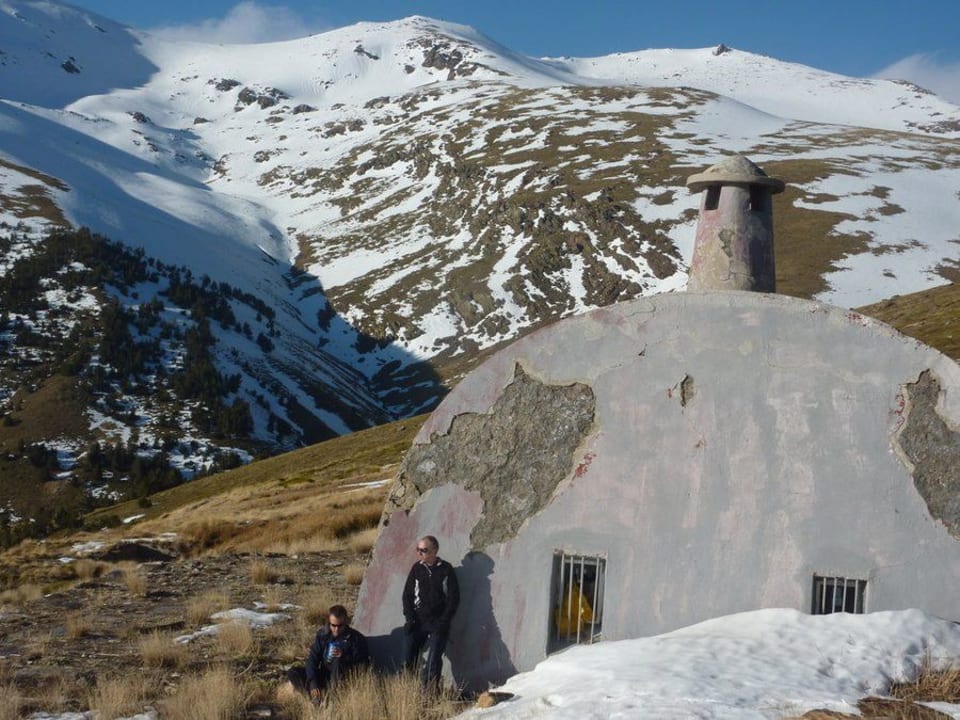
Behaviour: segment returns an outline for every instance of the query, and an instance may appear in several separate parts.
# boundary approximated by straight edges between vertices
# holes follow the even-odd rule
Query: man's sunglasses
[[[429,548],[417,547],[416,550],[418,554],[427,554],[431,549]]]

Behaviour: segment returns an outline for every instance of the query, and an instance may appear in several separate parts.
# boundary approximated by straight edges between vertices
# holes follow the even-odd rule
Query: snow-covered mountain
[[[442,392],[440,377],[455,374],[481,351],[562,316],[643,294],[682,289],[692,247],[697,201],[683,186],[684,178],[731,152],[742,152],[790,185],[776,206],[780,290],[852,307],[943,283],[956,274],[960,197],[960,110],[908,83],[848,78],[734,49],[654,50],[589,59],[533,59],[511,51],[469,28],[417,16],[389,23],[366,23],[288,42],[237,46],[166,41],[54,0],[0,0],[0,218],[27,236],[10,245],[27,256],[45,230],[62,223],[88,227],[170,266],[188,268],[197,282],[228,284],[234,323],[214,324],[214,359],[222,374],[241,378],[231,397],[250,403],[253,438],[278,447],[429,409]],[[130,308],[157,295],[169,322],[196,321],[167,300],[170,280],[159,277],[136,287],[104,290]],[[148,407],[136,406],[140,437],[149,440],[153,421]],[[0,399],[13,397],[17,377],[7,376]],[[257,302],[275,311],[266,319]]]

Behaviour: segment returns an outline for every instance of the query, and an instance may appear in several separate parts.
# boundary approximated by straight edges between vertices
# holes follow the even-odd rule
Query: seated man
[[[287,676],[295,690],[308,694],[315,700],[319,700],[324,692],[333,689],[349,670],[366,665],[369,659],[366,639],[363,634],[349,626],[347,609],[341,605],[333,605],[328,612],[328,622],[318,631],[308,657],[305,667],[296,666],[290,669]]]

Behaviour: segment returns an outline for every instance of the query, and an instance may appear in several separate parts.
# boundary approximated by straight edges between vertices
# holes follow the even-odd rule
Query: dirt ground
[[[89,693],[101,679],[133,673],[148,673],[156,684],[155,697],[173,694],[182,677],[219,663],[232,667],[234,672],[256,681],[262,701],[250,717],[281,717],[280,709],[271,705],[272,690],[281,683],[290,664],[303,661],[315,631],[330,604],[339,603],[353,609],[359,587],[347,583],[343,571],[350,564],[365,563],[366,557],[347,551],[306,553],[300,556],[228,554],[145,562],[96,560],[101,576],[74,583],[44,596],[0,604],[0,685],[13,683],[32,709],[83,711],[89,709]],[[245,608],[282,612],[290,617],[268,628],[253,629],[251,645],[227,647],[216,636],[200,637],[183,646],[182,657],[168,667],[146,661],[141,649],[142,639],[156,632],[172,644],[174,637],[189,634],[212,620],[199,620],[189,607],[197,598],[216,596],[220,609]],[[150,557],[142,548],[126,548],[118,555]],[[103,549],[90,559],[117,557],[116,547]],[[170,553],[169,548],[157,545],[155,549]],[[279,608],[285,604],[298,605],[292,608]]]

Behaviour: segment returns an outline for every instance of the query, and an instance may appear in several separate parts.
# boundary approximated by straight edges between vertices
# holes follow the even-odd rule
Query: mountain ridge
[[[853,307],[944,284],[955,276],[960,200],[949,190],[960,182],[958,108],[907,84],[847,78],[733,49],[648,50],[596,58],[526,58],[469,28],[418,16],[388,23],[366,23],[296,40],[252,46],[170,42],[53,1],[0,0],[0,218],[15,238],[3,273],[42,250],[44,233],[65,223],[90,228],[189,278],[194,294],[224,285],[230,321],[209,323],[210,358],[220,375],[240,381],[217,402],[251,407],[250,448],[270,452],[429,410],[475,358],[546,322],[616,301],[684,288],[699,199],[684,189],[684,178],[730,152],[744,153],[789,184],[775,211],[779,286],[785,292]],[[161,317],[185,331],[200,331],[204,310],[175,302],[181,286],[161,276],[123,290],[106,285],[94,294],[135,314],[156,299]],[[164,438],[145,406],[126,400],[138,429],[135,453]],[[29,356],[12,323],[39,328],[44,320],[35,314],[9,318],[0,336],[11,354]],[[112,432],[98,424],[74,448],[77,458],[90,440],[130,442],[130,429],[119,416]],[[0,403],[14,397],[26,377],[13,370],[0,379]],[[44,312],[69,313],[57,295]]]

